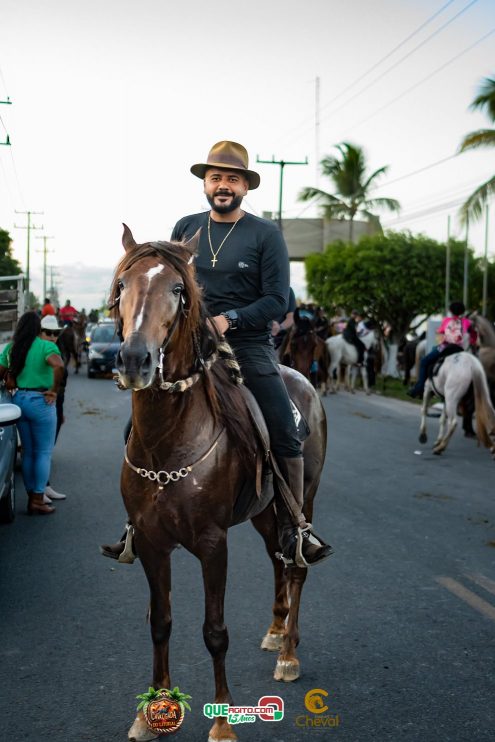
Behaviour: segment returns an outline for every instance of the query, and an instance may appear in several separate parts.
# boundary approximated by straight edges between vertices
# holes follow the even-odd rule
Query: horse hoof
[[[419,437],[419,441],[421,444],[425,444],[427,441],[427,434],[425,433],[421,433]]]
[[[218,717],[213,726],[209,732],[208,742],[235,742],[238,738],[236,734],[226,720]]]
[[[282,648],[283,638],[283,634],[267,633],[264,637],[261,644],[261,649],[268,651],[278,651]]]
[[[438,448],[434,448],[433,450],[433,454],[440,456],[443,451],[443,449]]]
[[[300,675],[300,665],[299,661],[295,659],[296,660],[278,660],[276,666],[274,674],[274,679],[278,681],[288,682],[292,682],[298,679]]]
[[[128,733],[128,739],[132,742],[148,742],[157,738],[157,735],[149,729],[144,718],[144,716],[140,710]]]

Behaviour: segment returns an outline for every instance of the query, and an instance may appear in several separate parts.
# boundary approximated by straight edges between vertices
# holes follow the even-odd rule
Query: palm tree
[[[495,174],[473,192],[462,206],[460,211],[463,222],[470,218],[477,220],[482,216],[484,206],[495,193]],[[480,86],[479,93],[470,106],[470,110],[481,110],[485,112],[490,120],[495,123],[495,78],[485,78]],[[495,128],[483,129],[466,134],[458,151],[462,152],[482,147],[495,147]]]
[[[302,189],[298,197],[300,201],[308,201],[317,197],[320,201],[326,217],[342,219],[347,218],[349,222],[349,241],[353,241],[353,223],[355,216],[359,213],[363,215],[370,221],[378,222],[378,218],[371,210],[386,208],[391,211],[397,211],[401,208],[399,202],[394,199],[384,198],[370,198],[370,193],[375,180],[388,171],[388,166],[381,167],[370,175],[366,174],[366,159],[362,148],[348,143],[344,142],[335,146],[342,157],[326,156],[321,162],[321,168],[322,174],[329,177],[334,183],[336,194],[334,195],[314,187],[306,187]]]

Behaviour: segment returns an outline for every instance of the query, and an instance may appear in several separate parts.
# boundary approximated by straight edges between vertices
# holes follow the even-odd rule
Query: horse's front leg
[[[419,442],[423,444],[427,442],[426,423],[427,416],[427,412],[429,401],[432,395],[432,388],[431,384],[429,380],[427,380],[425,386],[421,410],[421,418],[420,429]]]
[[[366,366],[364,362],[363,363],[361,367],[361,375],[362,379],[363,389],[365,391],[366,395],[370,395],[370,391],[368,383],[368,375]]]
[[[307,569],[295,567],[288,568],[289,591],[289,598],[290,604],[288,616],[286,633],[285,633],[281,650],[277,660],[276,669],[274,675],[275,680],[287,682],[291,682],[299,678],[300,674],[300,664],[296,654],[296,649],[299,643],[299,631],[298,624],[299,612],[302,589],[307,576]]]
[[[153,647],[153,688],[158,689],[165,688],[170,690],[169,657],[169,642],[172,624],[170,599],[171,583],[170,552],[166,554],[160,559],[152,545],[142,537],[140,533],[136,531],[135,536],[135,545],[143,566],[150,588],[150,609],[149,614]],[[139,711],[128,734],[130,742],[144,742],[155,739],[157,735],[148,728],[143,712]]]
[[[205,546],[196,554],[201,561],[205,595],[205,620],[203,626],[203,635],[206,646],[213,660],[215,684],[215,703],[231,703],[232,699],[227,683],[225,668],[225,659],[229,642],[228,631],[224,621],[224,602],[227,571],[227,536],[226,531],[215,535],[209,532],[205,534]],[[237,740],[237,736],[225,717],[217,717],[209,733],[209,742],[215,742]],[[216,540],[212,546],[212,539]]]

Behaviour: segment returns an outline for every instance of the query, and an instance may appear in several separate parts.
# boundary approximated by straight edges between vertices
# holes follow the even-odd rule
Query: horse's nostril
[[[149,373],[151,366],[151,354],[148,352],[141,366],[141,372]]]

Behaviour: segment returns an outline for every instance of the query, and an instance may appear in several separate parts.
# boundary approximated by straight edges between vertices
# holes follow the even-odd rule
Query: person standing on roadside
[[[49,298],[45,298],[43,306],[41,309],[41,316],[42,318],[46,316],[55,316],[56,314],[56,310]]]
[[[22,414],[17,424],[22,444],[22,472],[24,484],[29,498],[28,507],[28,514],[52,514],[56,509],[43,501],[45,487],[49,477],[56,430],[56,400],[63,374],[64,365],[58,348],[53,342],[41,339],[41,320],[35,312],[29,311],[22,315],[17,325],[12,342],[8,344],[0,356],[0,379],[5,380],[8,388],[14,391],[13,402],[21,408]]]

